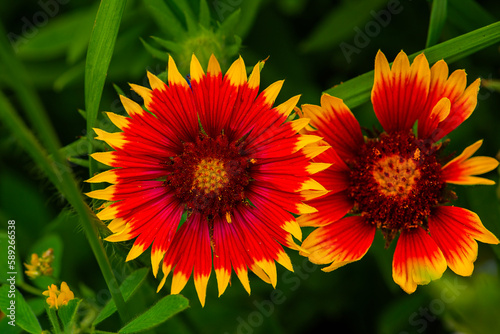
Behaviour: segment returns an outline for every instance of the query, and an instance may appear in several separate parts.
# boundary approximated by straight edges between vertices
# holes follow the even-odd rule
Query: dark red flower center
[[[172,159],[171,164],[168,168],[170,172],[166,178],[165,184],[173,189],[177,198],[186,205],[187,210],[197,212],[210,220],[216,217],[224,216],[230,221],[230,213],[234,207],[245,202],[245,190],[250,180],[249,173],[249,168],[253,161],[242,154],[241,143],[230,143],[223,134],[214,139],[200,133],[196,141],[183,144],[184,148],[182,153]]]
[[[420,226],[427,229],[426,219],[432,208],[443,201],[445,184],[441,176],[441,165],[438,161],[436,151],[428,148],[423,141],[419,140],[411,133],[398,132],[390,134],[384,133],[377,138],[368,140],[360,151],[357,160],[348,162],[351,167],[349,195],[355,203],[352,213],[362,215],[371,223],[381,229],[388,244],[399,231]]]

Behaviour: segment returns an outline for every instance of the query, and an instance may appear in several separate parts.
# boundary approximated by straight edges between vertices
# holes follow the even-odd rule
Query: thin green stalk
[[[46,311],[53,328],[55,334],[60,334],[63,332],[62,331],[56,312],[54,308],[50,307],[47,304],[46,309]]]
[[[53,163],[48,157],[46,150],[41,145],[37,138],[33,134],[26,126],[23,121],[15,111],[1,90],[0,93],[0,117],[6,126],[12,130],[12,132],[16,135],[18,140],[35,162],[45,173],[53,184],[57,187],[59,191],[63,192],[63,190],[58,188],[61,186],[58,180],[62,178],[60,174],[60,170],[54,168]]]
[[[24,282],[19,282],[15,284],[23,290],[32,294],[38,296],[42,295],[42,290],[39,289],[28,284]]]
[[[39,98],[30,84],[24,68],[12,53],[6,39],[3,27],[0,27],[0,62],[4,64],[7,77],[18,78],[10,82],[28,117],[42,139],[49,152],[42,147],[36,138],[19,116],[3,94],[0,95],[0,116],[10,128],[13,134],[17,135],[22,145],[35,161],[45,172],[50,180],[65,197],[77,212],[90,245],[121,318],[125,322],[129,320],[127,308],[103,246],[101,242],[97,228],[99,222],[96,216],[85,203],[80,190],[64,157],[60,151],[61,145]],[[52,154],[53,160],[50,159],[47,153]]]
[[[106,282],[121,318],[125,322],[129,319],[127,309],[122,295],[103,246],[98,236],[97,223],[97,218],[86,204],[81,196],[80,191],[69,169],[61,170],[59,166],[66,166],[64,163],[56,161],[57,166],[49,158],[45,150],[17,114],[1,91],[0,94],[0,116],[11,131],[16,134],[21,144],[31,156],[36,163],[42,168],[49,178],[54,184],[66,197],[68,201],[78,213],[82,223],[86,236]]]

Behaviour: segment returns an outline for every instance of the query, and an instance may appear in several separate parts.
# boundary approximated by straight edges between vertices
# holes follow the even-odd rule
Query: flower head
[[[121,100],[130,118],[108,113],[109,119],[123,131],[111,134],[96,128],[97,138],[109,144],[115,151],[92,154],[93,158],[115,168],[94,176],[88,182],[108,182],[114,184],[107,188],[87,193],[91,197],[111,201],[97,216],[103,220],[111,220],[108,227],[114,233],[105,240],[115,242],[136,239],[126,260],[133,260],[151,246],[151,260],[154,276],[158,272],[160,264],[164,275],[158,290],[164,285],[167,276],[173,271],[171,293],[180,293],[193,272],[195,286],[201,303],[205,302],[206,287],[213,265],[218,283],[219,295],[225,291],[233,269],[245,288],[249,293],[248,268],[265,281],[275,286],[277,282],[275,261],[292,271],[292,265],[282,246],[298,249],[292,237],[301,238],[301,230],[291,213],[301,214],[316,211],[301,201],[324,193],[324,188],[309,176],[329,166],[310,162],[310,158],[320,153],[322,148],[306,146],[320,140],[318,136],[297,134],[309,122],[303,119],[285,122],[300,97],[294,97],[274,108],[273,104],[284,81],[276,82],[259,94],[260,71],[261,63],[257,64],[248,78],[242,57],[236,60],[224,76],[215,57],[211,56],[206,75],[194,54],[190,66],[190,83],[183,79],[171,57],[168,64],[168,85],[148,72],[151,89],[135,85],[131,88],[144,98],[146,110],[128,98],[121,96]],[[180,225],[183,213],[187,215],[186,221]]]
[[[49,248],[43,253],[41,257],[38,256],[38,254],[34,253],[31,255],[31,259],[30,264],[23,263],[27,269],[25,272],[27,276],[33,279],[43,275],[47,276],[51,276],[53,272],[53,268],[51,266],[54,259],[53,249]]]
[[[321,100],[321,106],[303,105],[303,115],[311,120],[314,133],[324,137],[325,144],[332,146],[314,160],[319,162],[332,163],[331,167],[314,176],[330,193],[309,202],[319,212],[303,215],[298,219],[301,226],[318,226],[304,241],[302,247],[310,252],[307,256],[314,263],[331,265],[322,270],[329,271],[362,258],[370,247],[377,229],[383,234],[387,246],[399,235],[393,259],[393,279],[408,293],[414,292],[418,284],[425,284],[440,277],[448,265],[458,275],[471,275],[478,248],[476,240],[497,245],[498,239],[484,227],[478,216],[469,210],[448,205],[456,196],[446,184],[494,184],[493,181],[475,176],[493,170],[499,162],[489,157],[471,157],[481,146],[481,140],[464,150],[462,154],[445,164],[441,156],[442,144],[440,140],[470,116],[476,106],[479,78],[466,88],[466,74],[461,69],[448,76],[448,67],[443,60],[430,67],[423,53],[417,56],[411,65],[404,51],[398,55],[391,68],[383,53],[378,52],[375,62],[375,78],[372,94],[373,109],[384,130],[364,138],[358,122],[342,100],[325,94]],[[418,121],[417,131],[413,132],[413,126]]]
[[[67,304],[71,300],[75,298],[73,292],[69,288],[66,282],[62,282],[60,291],[55,284],[48,286],[48,290],[44,291],[43,294],[48,297],[46,301],[51,308],[55,307],[57,310],[61,306]]]

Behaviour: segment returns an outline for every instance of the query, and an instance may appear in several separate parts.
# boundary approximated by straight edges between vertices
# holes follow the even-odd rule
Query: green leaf
[[[118,95],[126,96],[126,94],[124,92],[118,85],[114,84],[113,83],[113,87]]]
[[[158,37],[152,36],[150,37],[154,40],[160,45],[166,49],[176,53],[182,53],[183,47],[182,49],[182,45],[178,44],[178,43],[160,38]]]
[[[120,291],[121,291],[126,302],[133,294],[142,283],[146,277],[149,270],[146,268],[142,268],[135,271],[128,276],[123,282],[120,287]],[[116,310],[116,306],[113,300],[110,300],[104,307],[94,321],[93,324],[95,326],[113,314]]]
[[[447,17],[447,0],[433,0],[431,12],[428,32],[426,44],[426,48],[436,44],[438,41],[440,36]]]
[[[26,302],[22,294],[17,290],[11,290],[12,285],[7,284],[0,287],[0,309],[10,320],[14,320],[8,316],[12,314],[15,315],[15,324],[30,333],[34,333],[38,334],[41,333],[42,329],[33,311]],[[13,307],[15,311],[11,313]]]
[[[197,21],[193,12],[191,8],[186,0],[173,0],[172,2],[178,7],[183,14],[186,21],[188,33],[196,31],[198,26]]]
[[[85,70],[85,107],[87,114],[87,130],[88,136],[93,136],[92,129],[97,118],[98,111],[107,72],[114,48],[122,16],[126,2],[126,0],[102,0],[98,10],[88,49]]]
[[[200,0],[200,3],[199,8],[200,6],[199,15],[199,20],[200,24],[206,28],[209,28],[210,24],[210,12],[207,1],[205,0]]]
[[[60,319],[63,325],[64,329],[66,333],[72,333],[73,331],[73,327],[78,307],[82,300],[77,298],[70,300],[67,305],[63,305],[59,307],[58,312],[59,319]]]
[[[24,330],[19,326],[13,326],[8,323],[11,321],[9,318],[5,317],[1,320],[0,321],[0,333],[3,333],[16,334],[20,333]]]
[[[240,19],[241,13],[241,9],[238,9],[232,13],[221,23],[217,32],[219,34],[230,36],[234,35],[234,33],[236,26],[237,26]]]
[[[68,157],[68,161],[72,163],[73,164],[86,168],[89,168],[90,165],[89,160],[83,159],[78,158]]]
[[[39,60],[56,57],[65,54],[75,39],[75,32],[81,31],[88,35],[87,26],[89,11],[75,11],[69,14],[62,15],[54,18],[42,29],[34,28],[37,33],[33,37],[26,40],[20,40],[17,54],[21,59]]]
[[[157,25],[169,38],[180,38],[184,36],[186,32],[183,26],[177,17],[170,9],[165,3],[164,0],[145,0],[144,2]]]
[[[167,53],[164,51],[157,49],[154,47],[150,45],[141,38],[140,39],[140,40],[143,44],[145,48],[152,56],[157,58],[163,61],[168,62],[168,53]]]
[[[487,26],[444,42],[409,56],[410,60],[422,52],[425,52],[427,59],[431,64],[441,59],[445,59],[449,63],[456,61],[500,41],[500,22],[498,22]],[[374,71],[370,71],[325,91],[326,93],[343,99],[348,107],[353,108],[367,102],[370,98],[370,93],[373,85]]]
[[[147,330],[157,326],[169,319],[171,317],[189,307],[189,301],[181,295],[168,295],[159,301],[149,309],[127,324],[119,330],[119,333],[125,334],[130,333],[135,333]]]
[[[45,310],[46,298],[45,300],[46,297],[42,295],[39,295],[42,297],[36,298],[32,298],[26,301],[31,308],[36,316],[37,316],[41,315],[44,311]]]

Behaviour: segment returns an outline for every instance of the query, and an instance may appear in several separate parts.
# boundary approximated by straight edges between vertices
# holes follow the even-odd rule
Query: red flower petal
[[[319,211],[302,215],[296,219],[301,226],[323,226],[336,221],[343,217],[353,208],[354,202],[348,197],[345,191],[333,194],[328,194],[322,197],[308,201],[307,203]]]
[[[400,130],[410,130],[420,115],[425,105],[429,91],[430,75],[430,71],[428,62],[423,54],[418,55],[410,66],[408,58],[402,50],[395,59],[391,70],[385,55],[379,50],[375,60],[375,73],[374,84],[371,97],[372,102],[375,113],[385,131],[389,133]]]
[[[331,194],[339,192],[345,190],[350,186],[350,182],[349,173],[346,171],[337,172],[332,169],[328,169],[318,173],[313,176],[315,180],[319,182]]]
[[[442,176],[445,181],[449,183],[468,185],[480,184],[491,185],[496,183],[493,181],[488,179],[472,176],[475,175],[482,174],[490,171],[496,168],[499,163],[496,159],[489,157],[476,157],[470,158],[479,148],[482,144],[482,140],[480,140],[465,149],[462,154],[455,158],[444,166],[442,169]]]
[[[393,259],[393,279],[406,293],[412,293],[416,290],[417,284],[422,285],[441,277],[447,266],[443,254],[434,241],[422,228],[418,227],[402,231],[398,240]]]
[[[310,207],[302,203],[303,197],[300,193],[292,193],[270,187],[269,183],[264,182],[254,181],[249,185],[248,192],[248,197],[253,193],[270,201],[281,207],[282,209],[293,213],[300,214],[304,212],[303,210]],[[316,211],[314,208],[312,211]]]
[[[150,105],[147,106],[149,111],[153,113],[163,124],[168,125],[171,131],[183,142],[190,142],[195,140],[199,132],[198,115],[190,87],[185,82],[178,72],[174,62],[170,59],[168,66],[169,70],[169,85],[164,84],[157,87],[153,87]],[[153,86],[151,78],[157,78],[151,75],[150,82]],[[175,77],[172,80],[171,76]]]
[[[477,95],[480,83],[479,79],[473,82],[470,86],[466,88],[466,73],[462,70],[458,70],[454,72],[448,77],[448,66],[442,59],[432,66],[431,71],[431,79],[428,100],[419,119],[418,126],[418,136],[422,139],[429,139],[433,142],[438,141],[453,130],[471,115],[477,104]],[[450,109],[448,114],[442,119],[438,121],[432,116],[433,110],[438,102],[446,97],[450,102]]]
[[[475,239],[492,244],[499,244],[498,239],[484,227],[478,216],[474,213],[463,208],[447,206],[441,206],[436,208],[431,216],[429,216],[429,231],[432,237],[442,251],[450,268],[456,273],[463,276],[468,276],[472,274],[474,266],[473,263],[476,260],[478,248],[477,243]]]
[[[311,125],[318,129],[318,134],[323,137],[328,144],[333,147],[338,154],[343,159],[353,159],[360,147],[364,142],[363,136],[358,122],[352,113],[342,100],[324,93],[321,99],[321,108],[313,105],[302,105],[302,111],[305,117],[311,119]]]
[[[209,229],[206,220],[197,214],[192,214],[179,229],[175,235],[173,240],[164,257],[164,266],[169,269],[175,266],[171,290],[171,294],[178,294],[184,287],[194,270],[195,287],[202,306],[205,304],[206,287],[211,272],[212,260],[212,255],[210,245]],[[168,272],[163,272],[166,277]]]
[[[251,266],[253,261],[244,246],[244,242],[245,234],[241,232],[241,221],[238,216],[230,225],[224,220],[218,220],[214,221],[213,243],[214,253],[214,268],[217,276],[219,296],[224,292],[230,279],[231,267],[233,268],[236,274],[246,291],[250,294],[250,288],[247,268]]]
[[[310,261],[317,264],[327,264],[331,263],[331,265],[321,270],[331,271],[344,265],[361,259],[367,252],[373,241],[376,229],[373,225],[366,223],[362,217],[358,216],[350,216],[339,220],[325,226],[320,227],[313,231],[303,242],[302,247],[307,250],[309,254],[303,252],[300,254],[308,256]]]

